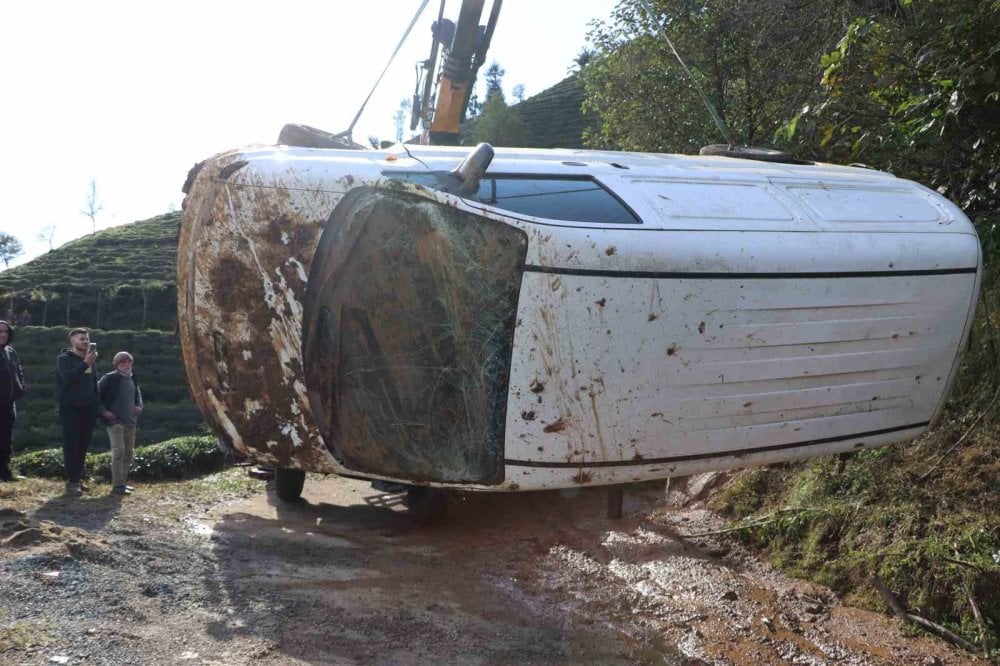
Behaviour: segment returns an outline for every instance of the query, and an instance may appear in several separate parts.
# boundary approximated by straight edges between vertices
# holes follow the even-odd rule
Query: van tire
[[[288,502],[294,502],[300,498],[303,490],[305,477],[305,472],[297,469],[276,468],[274,477],[275,487],[278,497],[282,500]]]
[[[447,497],[445,492],[438,489],[420,486],[410,486],[407,490],[405,504],[409,512],[419,524],[432,524],[441,522],[447,514]]]

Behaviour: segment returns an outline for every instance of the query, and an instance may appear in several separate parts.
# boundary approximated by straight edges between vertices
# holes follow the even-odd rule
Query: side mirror
[[[455,193],[461,196],[466,196],[474,193],[478,190],[480,178],[485,174],[495,154],[493,147],[487,143],[480,143],[475,148],[456,169],[450,172],[459,180],[461,184]]]

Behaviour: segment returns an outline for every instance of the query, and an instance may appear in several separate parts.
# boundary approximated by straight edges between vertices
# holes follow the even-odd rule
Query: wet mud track
[[[120,504],[109,499],[54,500],[34,509],[23,505],[0,520],[0,663],[44,664],[53,656],[68,656],[68,663],[288,664],[353,663],[397,664],[630,663],[663,664],[981,664],[935,639],[905,637],[894,619],[845,607],[826,589],[782,576],[736,546],[709,538],[689,539],[681,535],[720,529],[721,521],[682,492],[666,495],[655,487],[625,491],[625,518],[607,520],[603,490],[454,497],[446,523],[422,527],[402,507],[401,496],[378,493],[363,481],[316,477],[307,480],[303,501],[285,505],[271,491],[217,506],[191,506],[182,522],[161,515],[167,498],[143,500],[141,493]],[[24,639],[33,632],[46,640]]]
[[[303,502],[284,505],[271,494],[225,510],[212,525],[219,567],[236,594],[247,589],[271,590],[290,604],[273,631],[284,656],[304,660],[399,663],[582,663],[729,664],[796,663],[804,664],[975,663],[935,639],[903,637],[895,620],[844,606],[825,588],[782,576],[737,547],[706,539],[691,540],[680,536],[724,527],[716,516],[695,506],[671,507],[657,487],[625,492],[625,518],[606,519],[604,490],[493,495],[471,494],[451,498],[448,518],[442,524],[421,527],[401,508],[401,496],[378,494],[365,483],[333,478],[308,482]],[[277,618],[247,618],[251,624],[274,623]]]

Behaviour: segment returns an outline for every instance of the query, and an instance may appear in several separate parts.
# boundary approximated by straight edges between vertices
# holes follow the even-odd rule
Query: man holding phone
[[[90,342],[88,329],[76,328],[69,333],[70,347],[59,354],[56,363],[56,396],[59,408],[63,437],[63,452],[67,478],[66,495],[78,496],[87,489],[82,480],[86,454],[91,442],[94,424],[99,408],[96,365],[97,355],[96,344]]]

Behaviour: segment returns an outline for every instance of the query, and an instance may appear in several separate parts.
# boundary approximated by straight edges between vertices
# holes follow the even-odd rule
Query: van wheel
[[[410,486],[407,490],[405,502],[408,512],[421,524],[431,524],[441,522],[447,514],[447,497],[445,492],[438,489],[420,486]]]
[[[291,502],[298,500],[301,496],[304,485],[305,475],[305,471],[294,469],[276,468],[274,478],[276,491],[279,498],[284,501]]]

